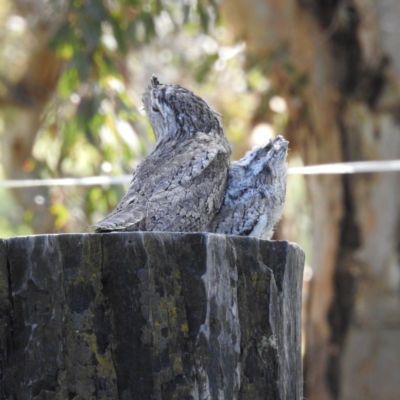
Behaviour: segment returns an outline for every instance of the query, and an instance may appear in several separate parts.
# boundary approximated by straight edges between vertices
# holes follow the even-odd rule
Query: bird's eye
[[[159,108],[155,105],[153,103],[152,108],[152,110],[156,112],[160,112]]]

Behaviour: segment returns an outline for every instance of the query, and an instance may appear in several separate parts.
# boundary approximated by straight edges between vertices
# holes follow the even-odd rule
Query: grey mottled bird
[[[206,231],[210,222],[222,204],[225,192],[231,150],[217,113],[212,110],[202,99],[180,86],[161,84],[154,75],[150,84],[143,96],[144,105],[156,138],[156,146],[153,152],[140,163],[134,173],[129,189],[117,206],[106,218],[94,225],[96,232],[125,231],[176,231],[185,232]]]
[[[264,146],[255,148],[246,154],[240,161],[233,163],[229,171],[227,187],[223,205],[210,224],[208,231],[231,235],[252,236],[269,240],[272,236],[274,227],[280,219],[285,201],[287,168],[286,160],[288,148],[288,142],[281,136],[277,136]]]

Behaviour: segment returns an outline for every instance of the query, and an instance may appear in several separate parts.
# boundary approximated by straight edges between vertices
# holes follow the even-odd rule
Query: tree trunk
[[[249,56],[261,66],[279,94],[286,99],[291,119],[285,135],[290,141],[292,149],[300,153],[306,165],[344,161],[400,159],[400,125],[398,115],[400,108],[400,2],[393,0],[320,1],[269,0],[223,1],[223,13],[237,35],[246,41]],[[347,176],[319,176],[307,178],[312,205],[314,242],[312,258],[314,272],[306,314],[305,397],[309,400],[342,399],[400,399],[400,276],[399,272],[400,198],[400,181],[398,172]]]
[[[301,283],[304,255],[300,248],[287,242],[273,242],[211,234],[145,233],[119,233],[115,234],[50,235],[13,238],[0,242],[0,399],[227,399],[301,399],[302,383],[300,348],[300,319]]]

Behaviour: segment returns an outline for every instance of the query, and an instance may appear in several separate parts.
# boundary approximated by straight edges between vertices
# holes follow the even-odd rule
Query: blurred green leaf
[[[87,52],[83,50],[75,50],[73,58],[72,63],[76,68],[78,72],[80,80],[82,81],[86,81],[88,80],[91,67],[91,58]]]
[[[90,16],[84,15],[79,15],[79,24],[82,31],[83,36],[83,40],[85,44],[86,49],[89,51],[94,51],[100,42],[101,34],[101,25],[100,21]]]
[[[121,53],[125,54],[127,50],[126,42],[126,38],[123,29],[123,24],[121,20],[121,19],[114,17],[111,16],[110,21],[113,31],[114,36],[118,44],[118,49]]]
[[[55,216],[55,226],[58,230],[59,229],[63,228],[67,223],[70,216],[70,214],[69,210],[64,204],[60,203],[53,203],[49,208],[50,212]]]
[[[62,74],[58,82],[57,91],[60,97],[66,99],[74,92],[80,83],[79,76],[77,68],[73,68],[66,69]]]
[[[141,4],[141,1],[139,0],[122,0],[122,3],[130,5],[136,6]]]
[[[75,41],[75,36],[73,30],[69,21],[64,21],[56,31],[51,38],[49,42],[49,47],[57,52],[61,49],[63,45],[67,44],[71,44],[72,41]]]
[[[203,82],[206,78],[214,64],[218,59],[218,54],[211,54],[213,55],[209,55],[202,60],[199,64],[195,70],[195,79],[199,82]]]
[[[207,33],[209,28],[209,16],[206,9],[202,4],[201,2],[198,2],[197,7],[197,11],[199,15],[200,19],[201,26],[203,30],[203,31]]]
[[[107,17],[108,13],[108,12],[104,5],[103,1],[95,0],[83,0],[82,3],[84,11],[84,12],[87,16],[99,21],[103,20]]]
[[[154,22],[153,15],[147,12],[142,12],[140,16],[145,28],[145,37],[146,41],[150,41],[152,38],[156,36],[155,24]]]

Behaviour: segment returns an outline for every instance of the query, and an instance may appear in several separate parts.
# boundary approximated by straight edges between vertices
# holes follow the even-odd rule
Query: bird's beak
[[[159,82],[157,77],[153,74],[151,80],[151,88],[155,89],[159,84],[160,86],[160,82]]]

